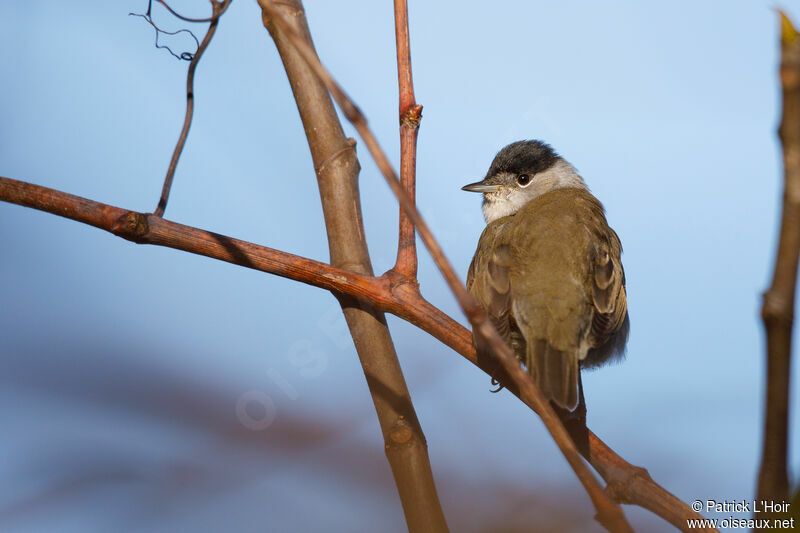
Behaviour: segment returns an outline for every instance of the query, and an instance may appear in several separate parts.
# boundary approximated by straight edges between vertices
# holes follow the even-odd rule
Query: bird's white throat
[[[559,158],[557,162],[547,170],[534,175],[531,184],[525,188],[515,187],[503,187],[498,192],[484,193],[483,213],[487,224],[502,217],[513,215],[529,202],[541,195],[556,189],[573,188],[588,189],[584,181],[573,166],[565,160]]]

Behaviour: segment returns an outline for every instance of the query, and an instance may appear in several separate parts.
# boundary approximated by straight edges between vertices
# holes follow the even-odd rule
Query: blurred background
[[[647,468],[655,480],[684,500],[752,499],[760,453],[764,362],[759,296],[770,280],[780,203],[778,20],[772,1],[639,3],[554,2],[411,2],[411,42],[417,101],[424,105],[418,160],[418,204],[463,278],[484,224],[477,195],[460,192],[460,186],[482,177],[498,148],[518,139],[544,138],[581,171],[623,241],[632,329],[626,362],[585,375],[590,427],[628,461]],[[133,244],[96,229],[19,206],[0,203],[0,531],[406,531],[365,381],[337,303],[323,290],[174,250]],[[67,2],[6,2],[0,26],[0,174],[134,210],[153,211],[183,118],[186,64],[153,47],[154,29],[128,12],[145,13],[148,0]],[[326,262],[327,245],[311,159],[285,74],[253,0],[235,0],[197,70],[195,120],[178,169],[166,218]],[[426,438],[445,513],[452,531],[598,531],[590,501],[535,415],[507,391],[491,395],[489,377],[429,336],[390,316],[390,326]],[[391,2],[306,0],[307,17],[321,58],[364,111],[395,165],[399,162],[395,44]],[[397,205],[360,142],[362,199],[367,235],[376,273],[394,264]],[[422,294],[457,319],[465,321],[425,251],[420,251]],[[625,508],[637,531],[672,531],[671,526],[639,508]],[[181,23],[154,5],[154,20],[168,31],[189,27],[201,38],[206,26]],[[188,16],[207,17],[208,1],[172,0],[173,7]],[[798,388],[793,387],[791,449],[798,448]],[[185,33],[164,41],[178,52],[194,50],[194,42]],[[791,455],[792,476],[798,479],[800,456]],[[800,23],[800,8],[783,6]]]

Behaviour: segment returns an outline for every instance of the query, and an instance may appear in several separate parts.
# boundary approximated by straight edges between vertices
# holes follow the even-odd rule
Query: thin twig
[[[412,202],[415,202],[415,195],[417,140],[421,117],[422,106],[415,102],[411,63],[407,0],[395,0],[394,4],[397,56],[401,153],[400,174],[402,184]],[[397,259],[393,269],[400,274],[416,282],[417,272],[417,256],[414,225],[404,209],[399,208],[399,234]]]
[[[377,278],[362,275],[313,260],[166,220],[158,217],[111,206],[52,189],[0,176],[0,200],[47,212],[94,226],[134,242],[168,247],[228,262],[315,286],[365,302],[379,310],[391,313],[427,332],[489,374],[493,371],[478,359],[469,331],[422,297],[416,287],[406,283],[398,283],[392,270]],[[702,518],[647,476],[640,475],[645,469],[630,465],[591,433],[589,460],[609,485],[610,493],[622,503],[634,503],[648,509],[679,527],[688,520]],[[514,383],[507,383],[507,390],[519,396]],[[666,507],[661,503],[667,498],[674,504]],[[628,479],[636,479],[636,484],[628,483]]]
[[[212,22],[217,19],[222,15],[227,8],[227,4],[219,13],[212,14],[212,16],[207,18],[194,18],[186,17],[178,13],[170,6],[163,0],[155,0],[162,5],[174,16],[179,19],[187,22],[198,23]],[[216,4],[215,0],[212,0],[212,3]],[[231,2],[227,2],[228,5]]]
[[[153,213],[157,216],[163,216],[168,200],[177,165],[184,147],[192,121],[194,105],[194,77],[196,68],[204,52],[214,35],[221,15],[226,11],[232,0],[212,1],[212,15],[209,19],[210,23],[205,36],[191,60],[187,75],[187,102],[184,123],[167,171],[158,204]],[[198,20],[186,19],[178,15],[166,4],[160,0],[159,1],[175,15],[191,22],[197,22]]]
[[[783,149],[784,178],[783,209],[772,284],[763,299],[762,316],[766,333],[766,349],[767,361],[765,415],[763,450],[758,482],[758,501],[789,501],[789,486],[787,470],[790,370],[793,317],[800,249],[800,36],[787,16],[781,12],[781,52],[780,78],[783,94],[783,108],[779,134]]]
[[[165,49],[174,57],[180,60],[191,61],[193,58],[200,44],[193,32],[187,29],[182,29],[172,32],[166,31],[158,27],[153,21],[148,8],[148,13],[144,14],[133,13],[129,13],[129,16],[141,17],[152,26],[155,31],[155,47],[158,49]],[[176,54],[168,45],[159,45],[159,35],[162,34],[174,36],[183,33],[187,33],[192,37],[196,44],[196,48],[195,52],[183,52],[180,54]]]
[[[412,220],[428,250],[475,331],[486,339],[505,370],[518,387],[524,400],[530,401],[591,498],[597,512],[596,519],[610,531],[632,531],[619,505],[608,496],[581,458],[565,428],[528,373],[523,370],[513,353],[499,335],[485,313],[465,288],[409,196],[404,189],[386,156],[367,124],[365,117],[321,63],[313,49],[287,22],[271,0],[259,0],[262,9],[269,14],[287,35],[309,65],[326,86],[348,119],[359,133],[401,206]]]

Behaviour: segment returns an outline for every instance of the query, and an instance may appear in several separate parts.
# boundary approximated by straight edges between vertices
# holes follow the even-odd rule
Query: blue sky
[[[483,226],[478,198],[459,189],[484,174],[499,147],[523,138],[545,139],[581,171],[623,241],[632,329],[626,362],[585,375],[590,427],[618,452],[684,500],[752,498],[760,449],[764,339],[757,311],[772,268],[780,197],[779,96],[777,81],[777,17],[770,2],[644,4],[630,1],[610,6],[589,2],[410,2],[413,65],[417,99],[424,106],[418,161],[418,205],[463,278]],[[4,531],[91,530],[171,531],[364,529],[405,530],[365,381],[334,298],[319,289],[168,249],[135,245],[90,227],[5,203],[0,208],[0,384],[0,415],[7,429],[0,445],[0,524]],[[146,10],[146,2],[41,2],[10,2],[0,26],[0,70],[5,73],[0,108],[0,174],[143,212],[153,210],[183,115],[186,64],[152,47],[153,29],[127,12]],[[310,157],[285,75],[254,1],[235,0],[197,71],[195,121],[178,170],[166,218],[325,261],[327,245]],[[593,528],[591,504],[536,417],[508,393],[491,394],[487,376],[422,332],[390,316],[390,326],[426,437],[446,516],[453,531],[489,531],[499,523],[524,525],[555,513],[573,529]],[[305,7],[321,58],[364,111],[394,164],[399,160],[394,36],[391,2],[307,2]],[[360,141],[362,199],[367,236],[376,272],[389,269],[395,256],[397,207]],[[425,297],[461,321],[465,321],[425,252],[421,253],[420,284]],[[264,430],[251,429],[235,407],[244,396],[261,403],[272,423]],[[671,530],[642,510],[627,510],[634,527],[650,531]],[[186,13],[205,17],[208,3],[185,0],[172,5]],[[798,389],[794,386],[792,445],[798,447]],[[155,17],[169,30],[184,27],[157,8]],[[795,481],[800,459],[790,457]]]

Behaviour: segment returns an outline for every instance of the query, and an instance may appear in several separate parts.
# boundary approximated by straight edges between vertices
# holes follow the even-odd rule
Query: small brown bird
[[[487,225],[481,236],[468,273],[467,288],[485,309],[498,331],[525,365],[546,398],[571,412],[578,404],[579,369],[598,366],[623,354],[629,331],[624,271],[621,261],[622,248],[618,236],[608,225],[602,204],[592,195],[576,169],[543,142],[532,140],[512,143],[498,152],[483,181],[464,186],[463,190],[484,193],[483,210]],[[478,351],[486,349],[476,337]]]

